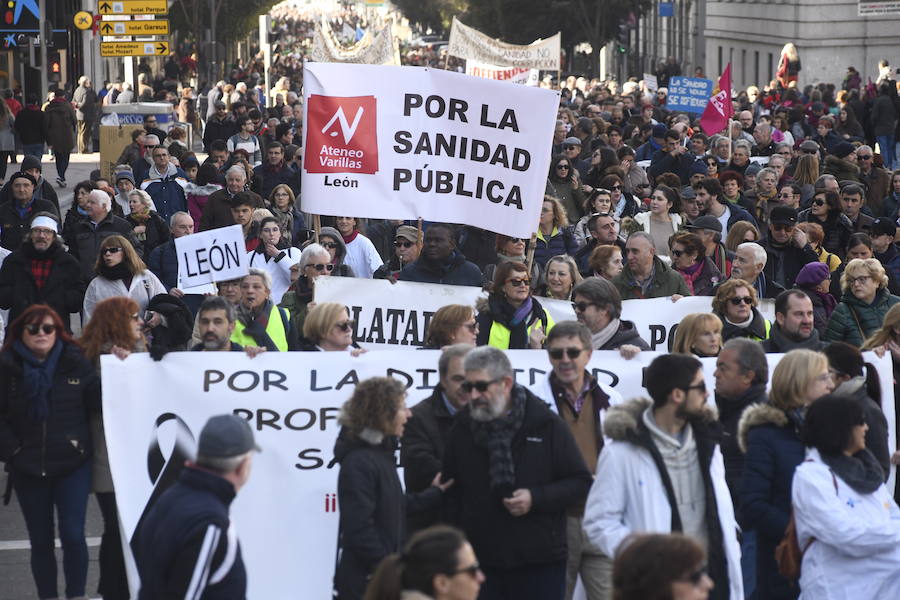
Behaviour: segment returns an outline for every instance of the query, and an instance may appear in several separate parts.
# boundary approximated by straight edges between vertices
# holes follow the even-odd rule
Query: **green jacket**
[[[831,315],[824,337],[825,342],[843,341],[858,347],[862,346],[865,340],[876,332],[882,325],[886,314],[891,307],[900,302],[900,298],[889,293],[887,289],[883,288],[877,292],[872,304],[866,304],[848,292],[844,293],[841,301]]]
[[[653,256],[655,273],[645,295],[640,285],[636,284],[627,264],[621,273],[610,281],[620,292],[622,300],[665,297],[677,294],[684,296],[691,296],[683,277],[676,271],[667,266],[659,257]]]

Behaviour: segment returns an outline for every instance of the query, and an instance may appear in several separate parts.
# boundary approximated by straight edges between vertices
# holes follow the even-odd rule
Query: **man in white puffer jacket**
[[[731,498],[726,484],[722,456],[719,447],[719,427],[714,410],[708,404],[701,362],[692,356],[669,354],[655,358],[644,374],[645,386],[653,400],[636,399],[609,410],[604,423],[604,434],[611,439],[600,454],[595,481],[588,497],[583,525],[587,538],[608,556],[614,557],[629,534],[681,532],[694,538],[707,550],[709,575],[716,584],[709,598],[737,600],[744,599],[737,529]]]

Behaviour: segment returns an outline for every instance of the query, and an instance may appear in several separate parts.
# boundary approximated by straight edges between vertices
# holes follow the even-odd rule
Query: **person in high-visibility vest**
[[[540,349],[547,334],[554,325],[554,321],[550,315],[531,294],[529,272],[525,264],[517,262],[504,262],[496,268],[492,292],[485,303],[480,306],[477,321],[479,328],[477,345],[490,345],[503,350],[510,349]]]
[[[713,299],[712,304],[713,313],[717,315],[723,323],[722,338],[723,343],[733,338],[742,337],[757,341],[763,341],[769,338],[771,327],[771,323],[758,310],[758,301],[756,289],[744,279],[732,278],[726,281],[716,288],[716,294]]]
[[[285,351],[297,349],[297,333],[291,324],[287,310],[276,306],[270,298],[271,286],[271,276],[266,270],[251,268],[241,282],[241,301],[237,308],[237,318],[231,340],[245,347],[250,346],[264,347],[269,351]]]

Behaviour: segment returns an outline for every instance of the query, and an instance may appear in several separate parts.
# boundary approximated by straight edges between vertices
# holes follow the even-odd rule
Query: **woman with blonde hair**
[[[784,46],[781,52],[779,60],[779,66],[776,74],[776,78],[781,87],[786,88],[791,87],[791,83],[796,88],[799,73],[802,68],[798,50],[794,43],[788,42]]]
[[[579,247],[570,228],[566,211],[561,201],[551,196],[545,196],[543,201],[534,254],[534,262],[543,268],[551,257],[563,254],[575,255]]]
[[[793,174],[793,178],[801,187],[801,193],[800,204],[805,207],[809,201],[813,197],[815,189],[814,186],[816,181],[820,175],[820,168],[818,154],[814,153],[812,154],[804,154],[799,157]]]
[[[768,403],[752,405],[744,411],[738,426],[738,445],[746,453],[740,489],[740,525],[746,530],[755,530],[757,534],[756,571],[756,596],[768,599],[792,599],[797,597],[797,589],[779,574],[775,559],[775,549],[784,536],[791,512],[791,491],[794,469],[804,460],[805,450],[800,434],[807,408],[816,400],[832,391],[834,386],[829,370],[828,360],[824,354],[800,348],[787,353],[774,369]]]
[[[725,246],[728,251],[732,253],[736,252],[739,245],[746,242],[758,242],[760,238],[760,233],[756,226],[746,221],[738,221],[730,227],[725,240]]]
[[[364,352],[353,340],[354,328],[355,323],[350,317],[348,308],[341,303],[327,302],[316,305],[308,312],[303,324],[303,337],[300,343],[300,351],[349,351],[354,357]]]
[[[571,300],[572,290],[582,279],[574,259],[567,255],[557,255],[547,261],[543,277],[544,281],[535,291],[535,295],[562,300]]]
[[[143,249],[143,254],[148,257],[153,249],[166,242],[170,239],[170,228],[168,223],[157,213],[152,198],[145,190],[135,189],[128,193],[129,213],[125,218],[132,227],[133,234],[136,240],[140,242]]]
[[[844,341],[858,347],[862,346],[865,340],[879,329],[889,309],[900,302],[900,298],[891,294],[887,289],[888,277],[881,263],[875,258],[850,260],[841,277],[842,298],[832,314],[824,337],[825,341]]]
[[[130,297],[137,302],[141,315],[146,310],[152,298],[159,294],[166,294],[167,290],[155,275],[149,270],[126,238],[119,235],[113,235],[105,238],[101,243],[95,268],[97,275],[90,283],[85,294],[83,305],[83,323],[87,323],[91,320],[95,306],[104,299],[116,296]],[[159,324],[159,315],[154,315],[153,319],[146,324],[150,327],[154,327]]]
[[[722,322],[717,316],[711,313],[692,313],[683,318],[676,329],[672,353],[690,354],[700,357],[710,357],[719,355],[722,345]]]
[[[440,349],[451,345],[463,343],[475,346],[478,329],[474,307],[456,304],[450,304],[442,307],[435,312],[430,321],[426,332],[424,348],[429,349]]]

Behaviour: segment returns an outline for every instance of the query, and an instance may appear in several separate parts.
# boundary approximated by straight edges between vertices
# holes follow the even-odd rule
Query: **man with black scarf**
[[[47,212],[37,212],[32,219],[28,236],[19,248],[6,257],[0,269],[0,308],[10,310],[8,322],[12,322],[32,304],[47,304],[61,316],[68,330],[69,328],[68,314],[81,311],[87,283],[81,279],[81,268],[77,259],[66,252],[58,236],[59,224],[55,215]]]
[[[467,354],[462,362],[466,377],[462,390],[469,394],[469,404],[457,415],[445,447],[443,479],[456,481],[448,491],[448,501],[454,501],[459,508],[459,526],[464,530],[476,553],[487,578],[481,592],[484,597],[507,600],[538,598],[542,600],[562,600],[564,593],[567,551],[566,538],[566,511],[584,501],[592,479],[573,437],[565,423],[547,407],[546,403],[522,386],[514,383],[512,365],[503,350],[484,345]]]
[[[794,289],[781,292],[776,299],[774,304],[776,322],[772,326],[769,338],[762,342],[762,347],[766,353],[786,353],[795,349],[806,349],[816,351],[820,351],[827,345],[819,339],[819,334],[814,325],[814,313],[812,301],[805,291]]]

